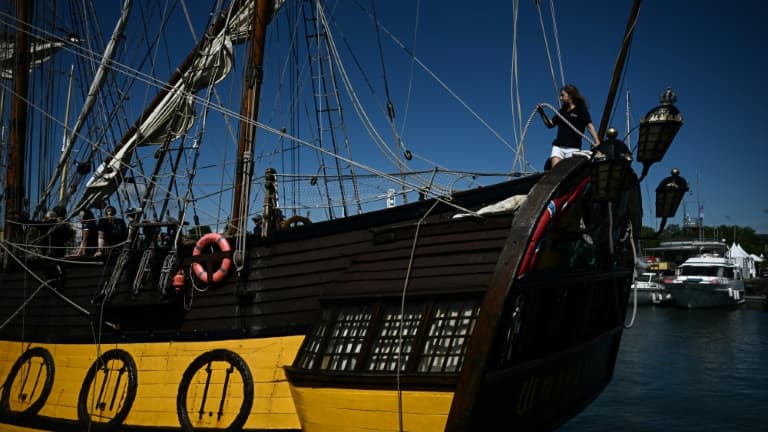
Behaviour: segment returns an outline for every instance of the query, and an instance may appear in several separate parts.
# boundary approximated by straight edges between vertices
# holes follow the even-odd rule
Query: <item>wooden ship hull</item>
[[[0,403],[0,423],[27,430],[83,430],[87,427],[138,430],[398,430],[443,430],[461,414],[470,430],[491,430],[499,427],[554,428],[571,417],[598,395],[611,378],[622,331],[632,273],[631,246],[618,241],[612,255],[606,249],[606,231],[596,214],[606,205],[592,202],[588,186],[589,164],[583,157],[566,160],[550,172],[454,195],[452,203],[473,211],[513,195],[528,195],[518,210],[480,216],[464,214],[439,201],[426,200],[358,217],[313,224],[277,233],[270,242],[250,238],[244,278],[230,274],[224,282],[204,289],[188,274],[182,288],[162,296],[156,274],[146,277],[135,292],[136,272],[127,270],[107,302],[96,301],[115,269],[114,261],[53,266],[42,262],[12,263],[0,276],[0,316],[10,317],[0,329],[0,379],[4,380]],[[628,189],[612,214],[617,224],[640,221],[639,196],[635,187]],[[563,197],[570,199],[551,220],[551,210]]]
[[[596,398],[612,377],[624,325],[636,257],[633,234],[641,232],[642,206],[639,183],[664,152],[640,152],[654,144],[665,150],[682,122],[669,89],[641,126],[638,159],[645,166],[639,180],[631,168],[632,152],[606,129],[640,1],[635,0],[598,134],[605,137],[589,160],[580,155],[560,161],[547,172],[521,176],[494,185],[454,192],[458,176],[449,188],[432,189],[434,178],[412,190],[420,200],[372,212],[350,216],[342,191],[343,217],[336,218],[326,177],[327,221],[311,223],[296,212],[303,207],[278,202],[277,173],[270,166],[256,182],[253,163],[267,25],[282,1],[234,1],[218,17],[140,115],[85,182],[68,189],[63,177],[50,183],[32,216],[52,201],[49,194],[59,181],[61,203],[77,195],[77,204],[55,226],[79,214],[84,227],[91,220],[90,208],[104,207],[123,182],[146,181],[134,200],[141,206],[124,212],[131,220],[126,238],[104,256],[60,259],[35,252],[36,243],[23,243],[24,230],[33,223],[24,216],[24,172],[8,170],[5,238],[0,241],[0,429],[16,431],[193,431],[423,431],[554,430]],[[228,233],[204,233],[195,209],[196,240],[181,242],[200,154],[188,123],[194,118],[183,108],[201,88],[212,89],[229,71],[229,35],[247,44],[239,112],[221,112],[239,122],[237,165],[212,165],[217,169],[234,167],[231,216],[214,221]],[[32,64],[25,48],[14,52],[14,88],[9,125],[11,169],[24,165],[28,77]],[[301,2],[309,52],[328,38],[315,28],[321,2]],[[16,45],[26,48],[31,2],[16,1]],[[115,63],[106,55],[121,38],[120,21],[127,18],[128,1],[98,70],[106,73]],[[252,185],[264,185],[264,206],[260,214],[249,209]],[[272,135],[290,139],[323,155],[327,149],[267,126]],[[134,153],[155,159],[153,169],[129,170]],[[172,196],[176,175],[185,170],[188,176],[187,193]],[[339,189],[346,176],[343,155],[335,154]],[[370,172],[402,187],[408,182],[372,168]],[[177,158],[168,177],[161,172],[173,152]],[[173,241],[162,245],[156,231],[162,226]],[[77,164],[77,175],[87,175],[92,161]],[[678,204],[686,188],[675,187],[672,196]],[[315,114],[330,115],[333,107],[322,105]],[[178,205],[178,218],[169,219],[171,203]],[[255,231],[249,234],[246,221],[254,214]],[[212,195],[220,196],[229,189],[218,185]],[[282,213],[291,207],[295,215],[283,221]],[[170,145],[183,135],[187,147]],[[315,188],[318,173],[305,178]],[[657,217],[672,216],[657,205]],[[63,157],[56,171],[70,165]],[[79,252],[86,256],[86,234]]]

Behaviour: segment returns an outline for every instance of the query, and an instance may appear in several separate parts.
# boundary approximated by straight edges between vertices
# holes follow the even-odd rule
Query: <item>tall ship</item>
[[[356,40],[339,29],[334,11],[352,4],[327,5],[325,1],[215,1],[190,9],[190,2],[52,2],[21,0],[3,3],[0,64],[5,223],[0,248],[0,429],[40,431],[128,430],[135,431],[401,431],[549,430],[563,424],[594,400],[611,380],[622,335],[642,218],[641,183],[651,165],[661,160],[683,122],[670,89],[641,121],[635,155],[607,125],[641,3],[633,1],[620,50],[598,132],[602,142],[590,152],[567,159],[545,172],[514,171],[500,176],[451,171],[434,164],[422,171],[409,168],[414,161],[431,162],[401,139],[389,93],[390,84],[382,51],[375,55],[387,85],[376,110],[366,111],[362,94],[371,79],[352,80],[360,58],[341,55]],[[687,187],[676,171],[656,189],[656,217],[673,217]],[[351,156],[364,147],[380,149],[395,171],[374,167]],[[365,9],[353,30],[370,21],[377,38],[393,37],[372,8]],[[193,50],[181,54],[181,29],[196,28]],[[630,166],[633,160],[644,165],[639,177]],[[178,57],[166,76],[157,71]],[[431,71],[408,49],[414,64]],[[111,16],[109,27],[96,21]]]

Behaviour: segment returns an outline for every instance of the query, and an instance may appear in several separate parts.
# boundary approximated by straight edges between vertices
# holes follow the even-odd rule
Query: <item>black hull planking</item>
[[[247,248],[247,262],[239,276],[231,273],[224,283],[203,289],[189,277],[180,293],[161,296],[156,273],[145,280],[137,293],[131,294],[134,273],[126,271],[115,294],[104,304],[94,301],[115,269],[114,257],[106,264],[62,264],[58,270],[49,263],[28,261],[22,266],[10,265],[0,276],[0,316],[10,317],[24,304],[25,308],[0,330],[1,341],[31,342],[35,344],[93,344],[98,333],[98,343],[137,344],[189,341],[204,343],[243,340],[245,344],[264,339],[308,335],[297,355],[289,341],[285,351],[277,355],[278,368],[285,367],[296,411],[285,421],[257,423],[243,409],[230,426],[249,430],[292,429],[297,414],[303,429],[312,431],[312,394],[302,393],[304,387],[392,390],[393,372],[365,373],[364,366],[376,352],[374,330],[387,317],[386,311],[403,300],[423,309],[414,328],[414,353],[402,374],[401,389],[424,390],[439,395],[434,413],[438,426],[449,416],[444,395],[455,391],[462,367],[479,368],[480,378],[473,400],[472,428],[503,424],[546,429],[563,423],[598,395],[612,375],[626,307],[633,259],[627,244],[618,242],[613,254],[606,252],[605,204],[590,203],[587,192],[564,218],[551,226],[537,263],[524,278],[513,269],[502,312],[498,326],[487,333],[487,362],[462,365],[474,324],[464,327],[458,354],[431,354],[432,364],[425,368],[423,348],[430,344],[434,313],[453,312],[456,303],[472,324],[483,314],[480,306],[491,282],[523,257],[521,249],[514,264],[502,260],[504,250],[528,247],[528,242],[515,237],[515,213],[453,219],[457,208],[430,200],[344,219],[312,224],[277,233],[269,242],[250,237]],[[329,316],[339,318],[338,307],[371,307],[372,329],[363,341],[360,361],[336,371],[324,369],[321,362],[306,362],[307,355],[322,355],[329,343],[317,337],[318,326],[330,325]],[[473,210],[514,195],[528,194],[544,176],[538,175],[456,194],[451,202]],[[549,198],[565,194],[587,177],[589,164],[577,159],[564,161],[550,175],[543,203],[528,204],[528,213],[544,215]],[[640,222],[639,197],[636,186],[629,186],[623,199],[614,204],[614,230]],[[6,409],[1,414],[9,423],[68,431],[77,420],[32,414],[19,419]],[[580,217],[595,242],[587,259],[564,246],[584,243]],[[129,417],[127,425],[136,430],[165,430],[166,426]],[[46,287],[28,299],[41,285],[36,278],[47,280],[66,300]],[[184,429],[189,425],[187,410],[179,405],[178,416]],[[89,422],[94,413],[84,412],[79,423]],[[435,374],[434,359],[445,363]],[[319,342],[314,353],[309,352],[312,340]],[[102,325],[106,322],[118,325],[117,331]],[[407,295],[402,297],[406,276],[408,280]],[[192,255],[188,247],[181,255]]]

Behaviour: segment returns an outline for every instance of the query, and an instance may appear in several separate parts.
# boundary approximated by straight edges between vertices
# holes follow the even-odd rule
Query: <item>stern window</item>
[[[423,313],[423,306],[410,305],[406,306],[404,315],[400,313],[401,305],[393,305],[386,308],[382,320],[381,330],[374,340],[369,361],[366,368],[370,371],[384,371],[393,372],[397,370],[399,346],[402,337],[402,355],[400,359],[400,370],[404,371],[413,350],[413,346]],[[402,318],[402,332],[400,332],[401,325]]]
[[[479,312],[479,305],[455,302],[435,305],[418,368],[418,372],[450,373],[459,372],[463,363],[463,358],[467,348],[468,342]]]
[[[373,309],[368,305],[355,305],[342,308],[339,312],[336,322],[328,338],[327,346],[320,367],[322,369],[340,371],[348,371],[356,368],[365,339],[373,317]]]

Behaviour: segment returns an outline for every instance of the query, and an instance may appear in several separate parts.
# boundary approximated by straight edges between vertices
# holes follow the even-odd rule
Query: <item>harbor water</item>
[[[576,417],[562,427],[560,431],[743,431],[766,430],[768,421],[768,311],[760,306],[747,304],[730,309],[683,310],[672,307],[639,307],[634,326],[625,330],[612,381],[599,397]],[[628,319],[633,311],[628,308]]]

